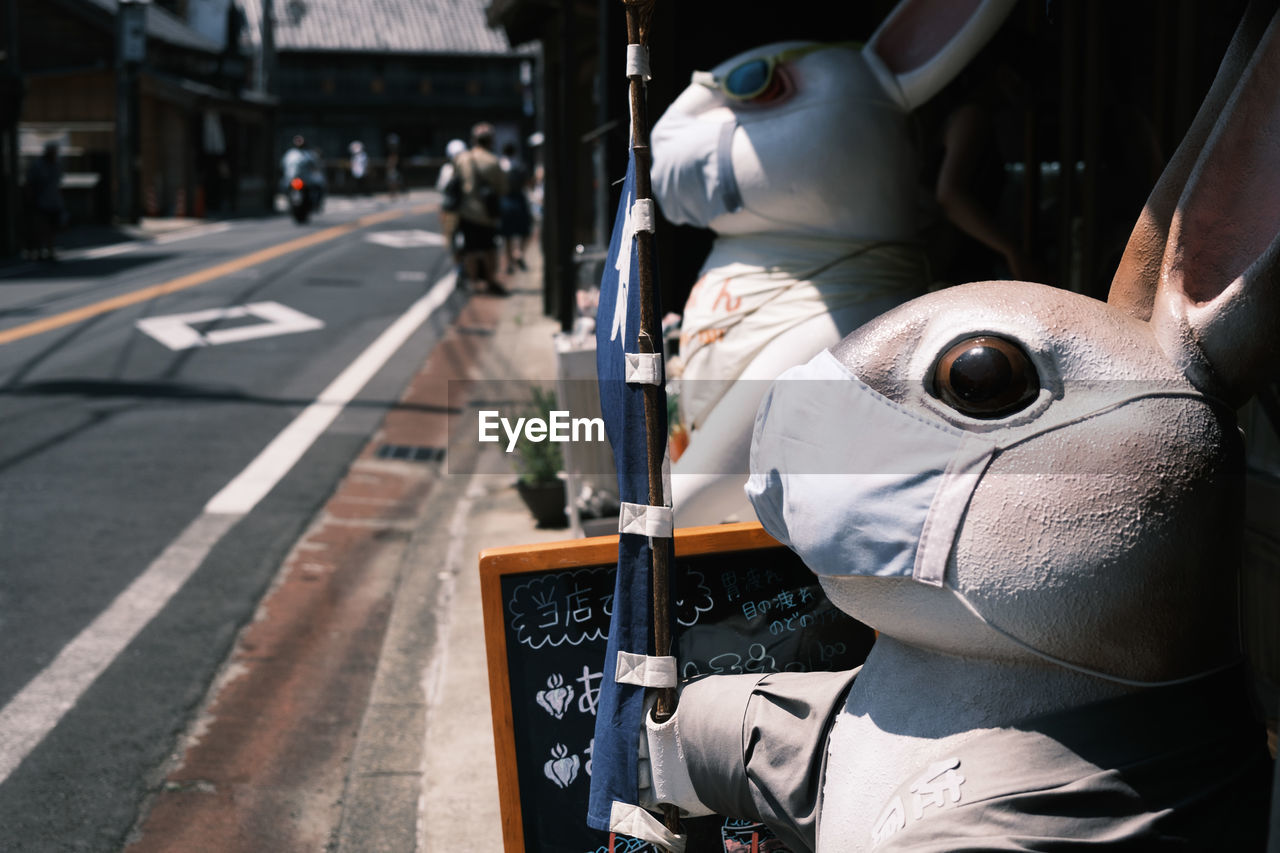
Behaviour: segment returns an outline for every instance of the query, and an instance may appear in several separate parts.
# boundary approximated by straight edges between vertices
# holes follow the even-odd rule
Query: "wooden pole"
[[[644,391],[649,502],[652,507],[666,505],[663,490],[663,471],[666,413],[661,403],[661,388],[655,385],[646,385]],[[641,312],[637,351],[649,354],[660,352],[660,328],[655,309],[653,262],[653,233],[639,230],[636,234]],[[639,73],[629,77],[632,137],[635,166],[636,200],[651,198],[650,170],[651,160],[643,78]],[[670,655],[671,642],[670,629],[668,548],[656,547],[652,549],[653,626],[656,656]],[[653,3],[625,1],[629,44],[644,45],[647,40],[647,18]],[[655,716],[660,722],[674,714],[675,690],[668,688],[658,692]]]
[[[661,386],[645,385],[644,390],[649,506],[663,506],[666,502],[663,485],[663,468],[666,434],[665,426],[666,412],[661,399]],[[661,332],[655,306],[655,284],[653,270],[653,232],[640,230],[636,233],[641,312],[637,352],[649,354],[661,352]],[[636,200],[651,199],[649,131],[647,120],[644,77],[638,73],[629,76],[632,147],[635,163]],[[670,550],[664,541],[651,549],[652,613],[655,656],[665,656],[671,653],[669,557]],[[648,26],[655,0],[623,0],[626,10],[628,45],[647,46]],[[675,712],[677,698],[674,687],[657,690],[654,718],[659,722],[669,719]],[[673,832],[679,832],[679,811],[673,806],[664,806],[664,823]]]

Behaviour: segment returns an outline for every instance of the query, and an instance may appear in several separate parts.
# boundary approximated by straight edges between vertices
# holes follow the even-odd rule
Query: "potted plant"
[[[562,450],[559,444],[548,439],[536,441],[529,438],[527,432],[522,432],[515,445],[516,463],[518,472],[517,491],[541,527],[563,527],[567,525],[565,484],[559,475],[564,463]],[[527,418],[538,418],[549,424],[556,400],[554,391],[534,385],[531,389],[531,405],[522,415]]]

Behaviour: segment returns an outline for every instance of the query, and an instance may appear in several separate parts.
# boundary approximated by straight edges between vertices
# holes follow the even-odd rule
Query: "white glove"
[[[696,795],[685,761],[684,752],[679,735],[678,712],[661,724],[652,719],[652,710],[657,698],[652,695],[646,702],[644,711],[645,733],[639,740],[638,780],[640,805],[655,811],[664,803],[679,807],[682,816],[691,817],[713,814],[713,810],[701,802]]]

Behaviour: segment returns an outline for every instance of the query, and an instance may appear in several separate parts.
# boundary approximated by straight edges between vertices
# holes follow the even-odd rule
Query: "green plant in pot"
[[[518,474],[517,491],[541,527],[563,527],[567,525],[565,483],[558,475],[565,464],[560,444],[545,438],[540,441],[531,440],[527,431],[522,431],[515,445],[516,463]],[[556,405],[555,391],[539,386],[532,386],[530,407],[520,415],[528,419],[537,418],[548,424],[551,419],[551,413]]]

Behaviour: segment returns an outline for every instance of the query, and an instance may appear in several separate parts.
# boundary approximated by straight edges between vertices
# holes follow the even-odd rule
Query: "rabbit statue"
[[[796,851],[928,851],[1092,849],[1258,851],[1265,843],[1272,766],[1239,651],[1238,576],[1243,517],[1243,443],[1233,415],[1280,364],[1280,15],[1260,3],[1248,8],[1196,120],[1156,187],[1130,239],[1106,303],[1042,285],[1007,281],[970,283],[921,297],[883,314],[774,383],[755,421],[748,492],[766,529],[801,555],[836,605],[880,632],[866,663],[854,672],[711,677],[685,686],[674,718],[647,722],[651,801],[764,820]]]
[[[918,233],[918,168],[909,115],[956,76],[1003,22],[1015,0],[990,0],[961,4],[924,0],[901,1],[864,47],[851,43],[785,42],[763,46],[731,58],[709,72],[699,72],[651,130],[653,195],[671,221],[711,228],[718,236],[682,312],[680,417],[691,434],[690,446],[672,469],[673,502],[680,525],[717,523],[751,511],[742,493],[754,414],[770,380],[829,346],[877,314],[924,292],[930,279]]]

